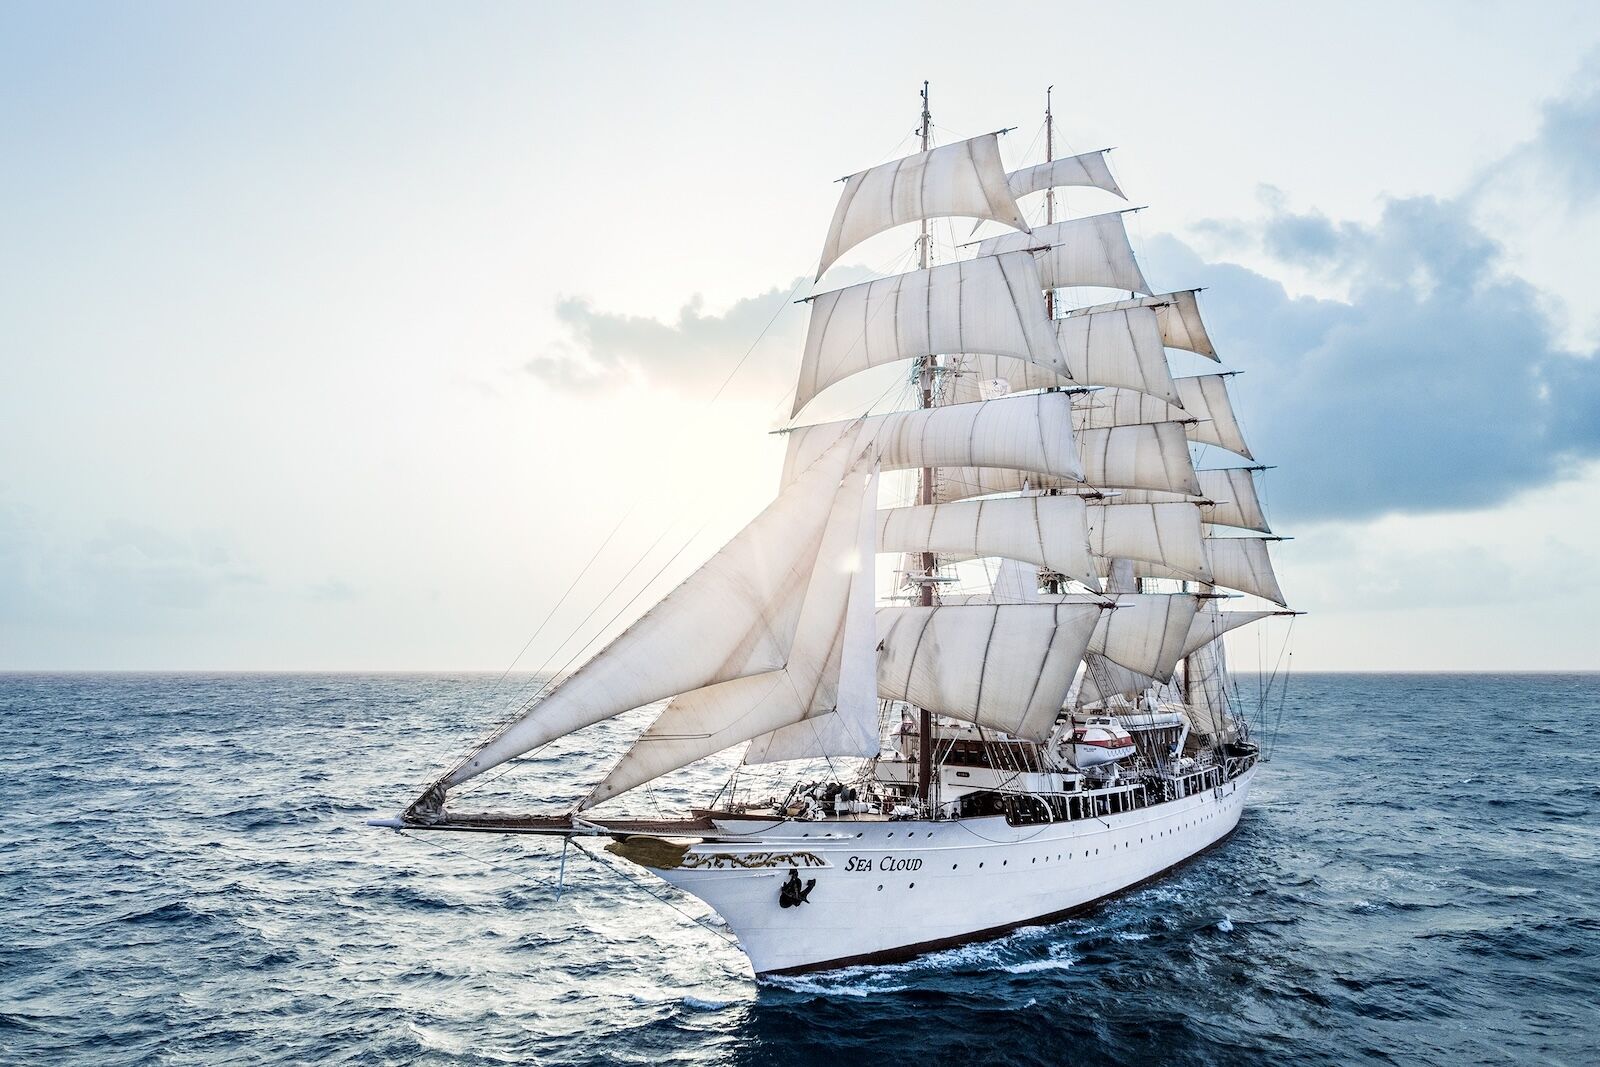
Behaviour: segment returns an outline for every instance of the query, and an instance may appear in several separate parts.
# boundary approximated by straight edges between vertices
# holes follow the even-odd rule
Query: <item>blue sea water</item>
[[[692,901],[571,852],[563,899],[554,898],[560,847],[523,838],[398,834],[364,827],[364,818],[390,814],[514,698],[513,684],[482,676],[230,675],[0,675],[0,1058],[9,1063],[805,1064],[823,1062],[1278,1064],[1600,1063],[1600,779],[1593,754],[1600,717],[1600,675],[1308,675],[1293,679],[1278,728],[1275,702],[1259,732],[1272,750],[1237,834],[1188,866],[1078,919],[900,964],[758,984],[718,923]],[[623,744],[626,722],[552,750],[485,789],[488,806],[572,796]],[[714,793],[723,772],[715,768],[679,776],[644,797],[665,810]]]

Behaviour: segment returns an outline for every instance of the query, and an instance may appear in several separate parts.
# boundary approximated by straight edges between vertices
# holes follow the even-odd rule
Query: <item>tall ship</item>
[[[546,835],[593,843],[708,905],[723,918],[759,976],[891,961],[1067,916],[1157,876],[1225,839],[1238,823],[1261,759],[1224,657],[1224,633],[1288,611],[1273,570],[1255,460],[1232,409],[1229,371],[1174,377],[1169,349],[1202,366],[1218,359],[1193,290],[1153,293],[1131,249],[1123,211],[1057,219],[1060,189],[1085,186],[1125,200],[1104,150],[1058,157],[1047,96],[1043,162],[1006,171],[998,132],[935,146],[925,83],[917,152],[844,178],[815,279],[858,243],[897,227],[915,227],[916,269],[811,295],[779,489],[771,503],[707,561],[582,665],[559,677],[430,784],[398,817],[373,824],[411,831]],[[554,740],[644,707],[657,714],[581,799],[559,811],[520,813],[458,811],[451,792],[491,772],[505,773]],[[742,746],[739,769],[707,805],[653,820],[606,814],[632,789]],[[827,388],[891,365],[901,405],[836,421],[806,421],[806,409]],[[932,223],[946,218],[1002,226],[936,262]],[[1019,202],[1043,193],[1031,225]]]

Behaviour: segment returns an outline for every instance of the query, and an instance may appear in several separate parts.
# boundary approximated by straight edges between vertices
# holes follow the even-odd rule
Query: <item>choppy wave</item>
[[[695,902],[655,885],[654,895],[574,850],[557,900],[559,847],[518,839],[438,840],[367,829],[365,817],[389,814],[501,711],[512,687],[460,676],[30,676],[0,677],[0,800],[9,818],[0,853],[0,1060],[77,1063],[800,1064],[874,1058],[989,1063],[1600,1063],[1592,1006],[1600,981],[1600,794],[1587,752],[1600,711],[1600,676],[1312,676],[1297,680],[1274,752],[1237,834],[1190,866],[1076,919],[895,964],[756,982],[722,926]],[[638,724],[598,726],[582,744],[556,745],[479,795],[489,808],[571,797]],[[721,783],[715,768],[664,778],[647,799],[664,811],[705,800]]]

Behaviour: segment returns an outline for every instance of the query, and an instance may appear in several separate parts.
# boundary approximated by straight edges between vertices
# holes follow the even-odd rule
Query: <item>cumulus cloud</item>
[[[806,317],[803,308],[792,303],[805,282],[801,278],[738,301],[721,314],[707,314],[699,295],[681,308],[674,322],[598,309],[587,298],[564,298],[556,306],[557,317],[568,335],[550,351],[527,362],[526,369],[537,378],[562,389],[587,390],[643,381],[686,392],[714,391],[738,366],[740,388],[769,390],[793,369],[792,356],[776,357],[772,353],[797,351]],[[739,366],[748,351],[752,356]]]

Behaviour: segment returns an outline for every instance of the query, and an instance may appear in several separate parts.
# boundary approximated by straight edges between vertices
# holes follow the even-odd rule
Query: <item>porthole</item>
[[[884,888],[885,887],[881,884],[880,883],[877,887],[877,891],[881,892]]]
[[[910,889],[914,889],[915,888],[915,884],[914,882],[909,884],[908,888]]]

